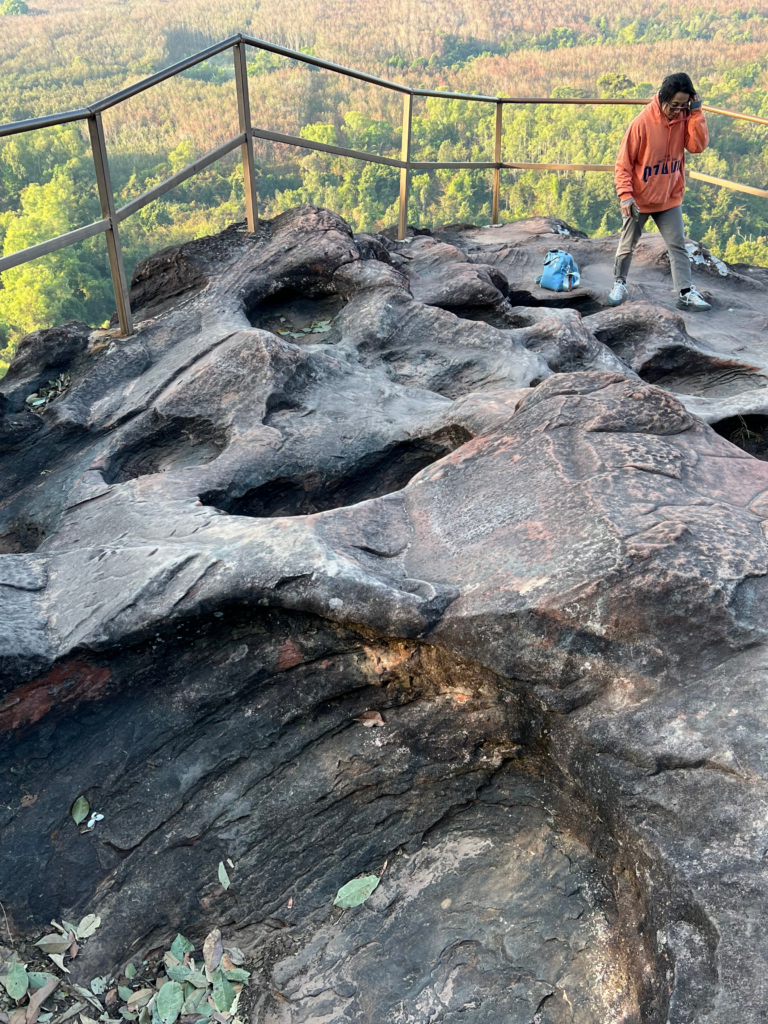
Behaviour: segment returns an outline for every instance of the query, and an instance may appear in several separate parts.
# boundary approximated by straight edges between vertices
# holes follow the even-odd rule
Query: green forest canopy
[[[1,18],[0,118],[7,121],[84,104],[240,28],[411,84],[489,94],[596,95],[641,98],[652,94],[664,73],[686,66],[709,104],[768,116],[768,9],[717,4],[706,9],[629,2],[620,15],[606,3],[556,13],[559,24],[549,24],[549,6],[527,6],[524,16],[501,10],[484,0],[456,0],[452,23],[431,24],[426,4],[359,0],[357,35],[349,6],[334,30],[326,21],[343,0],[307,0],[287,25],[279,4],[267,0],[256,7],[198,2],[190,13],[179,0],[158,6],[139,0],[69,12],[25,13],[14,4]],[[223,54],[104,115],[114,187],[121,205],[237,131],[231,54]],[[370,152],[397,155],[400,141],[400,98],[261,51],[248,51],[254,124]],[[0,144],[0,243],[7,254],[99,217],[90,147],[81,124],[13,136]],[[261,142],[258,147],[260,214],[267,217],[305,201],[327,206],[341,213],[356,230],[375,231],[397,220],[398,170]],[[3,273],[0,299],[0,374],[20,336],[32,329],[74,318],[101,325],[114,309],[103,235]],[[530,105],[505,108],[503,158],[535,162],[612,163],[623,132],[638,108]],[[120,229],[129,270],[151,251],[217,230],[243,217],[242,174],[232,155],[127,219]],[[612,234],[621,224],[610,173],[503,172],[501,204],[502,221],[539,214],[556,215],[592,235]],[[693,182],[685,201],[686,230],[727,261],[768,265],[768,204],[763,200]],[[417,103],[413,125],[413,156],[423,160],[491,159],[494,105],[430,99]],[[414,172],[408,222],[422,226],[459,221],[490,223],[491,171]],[[710,115],[711,147],[690,162],[699,171],[765,187],[768,180],[768,137],[763,127]],[[115,19],[134,17],[134,31],[116,30]],[[30,60],[35,45],[47,61]]]

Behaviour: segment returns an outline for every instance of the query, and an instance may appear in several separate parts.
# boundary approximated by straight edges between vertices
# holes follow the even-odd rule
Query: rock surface
[[[253,1024],[340,1024],[344,1021],[546,1024],[749,1024],[765,1019],[768,960],[766,610],[768,463],[760,459],[768,364],[763,332],[768,296],[761,274],[723,267],[692,246],[695,273],[716,306],[709,318],[677,314],[659,239],[646,235],[639,247],[631,302],[615,311],[602,306],[615,240],[590,240],[542,218],[488,230],[458,227],[401,241],[357,235],[332,213],[306,206],[267,223],[259,240],[235,229],[149,258],[133,278],[138,331],[130,340],[75,324],[29,336],[1,386],[0,722],[5,756],[0,778],[0,896],[13,934],[30,937],[55,918],[98,912],[103,926],[70,968],[82,982],[183,931],[198,943],[215,924],[251,957]],[[543,292],[532,281],[552,244],[567,245],[581,266],[583,287],[566,296]],[[333,895],[350,878],[373,871],[382,879],[370,900],[353,910],[332,909]],[[60,370],[72,378],[64,393],[32,412],[25,399]],[[81,793],[105,818],[81,832],[68,813]],[[216,877],[221,860],[232,860],[229,890]],[[365,727],[363,712],[379,711],[382,724]]]

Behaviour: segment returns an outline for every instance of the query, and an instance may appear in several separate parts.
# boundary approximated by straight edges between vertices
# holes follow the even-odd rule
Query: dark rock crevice
[[[754,457],[768,462],[768,416],[756,414],[746,414],[727,417],[727,418],[711,424],[712,428],[721,436]]]
[[[301,478],[278,478],[251,489],[240,496],[214,491],[199,495],[203,504],[212,506],[232,515],[259,517],[298,516],[334,509],[390,494],[403,488],[420,471],[453,451],[471,439],[471,433],[461,426],[450,426],[430,436],[414,438],[396,443],[381,451],[369,453],[365,458],[352,465],[339,477],[324,479],[318,472]],[[281,401],[272,408],[275,412],[291,406]]]
[[[108,457],[102,472],[106,484],[121,483],[138,477],[204,465],[219,457],[228,444],[228,430],[204,418],[165,417],[155,413],[148,423],[144,422],[141,436],[122,445]]]

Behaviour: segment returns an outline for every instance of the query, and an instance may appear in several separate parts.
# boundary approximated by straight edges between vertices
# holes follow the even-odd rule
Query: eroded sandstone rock
[[[70,968],[84,982],[182,930],[198,943],[215,924],[251,957],[253,1024],[366,1021],[656,1022],[730,1024],[761,1021],[765,1005],[768,817],[764,781],[768,468],[710,428],[697,414],[716,400],[704,393],[673,394],[678,377],[730,366],[758,376],[768,361],[717,345],[717,319],[703,332],[656,301],[595,312],[605,242],[570,236],[587,282],[568,308],[535,291],[533,276],[560,226],[541,220],[485,232],[459,228],[402,242],[353,234],[335,214],[305,206],[266,225],[259,241],[236,230],[154,258],[136,273],[134,299],[146,312],[133,339],[69,327],[50,342],[67,356],[72,386],[40,413],[16,411],[19,384],[44,371],[46,354],[21,360],[8,377],[3,436],[0,576],[3,768],[0,897],[15,935],[32,936],[53,917],[99,912],[104,923]],[[376,893],[354,911],[331,909],[337,888],[361,872],[381,873]],[[80,793],[105,817],[82,835],[68,813]],[[737,301],[762,302],[761,288],[736,283]],[[367,729],[358,720],[364,711],[380,711],[384,725]],[[232,860],[230,889],[221,886],[216,865]]]

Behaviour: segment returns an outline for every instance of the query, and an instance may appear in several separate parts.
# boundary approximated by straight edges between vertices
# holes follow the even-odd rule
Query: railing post
[[[108,219],[110,225],[105,232],[110,269],[120,329],[123,336],[129,336],[134,333],[129,296],[129,291],[124,266],[114,202],[101,114],[97,113],[88,117],[88,123],[101,210],[102,218]]]
[[[250,233],[258,233],[259,228],[258,215],[258,203],[256,187],[254,155],[245,47],[245,43],[236,43],[233,48],[234,56],[236,90],[240,131],[245,133],[246,139],[241,147],[243,170],[247,228]]]
[[[499,224],[499,218],[500,174],[502,132],[503,103],[497,102],[496,106],[494,160],[497,165],[494,170],[493,183],[492,212],[492,224]]]
[[[413,97],[412,93],[405,93],[404,98],[402,132],[401,159],[406,163],[406,167],[401,168],[400,179],[399,211],[398,226],[398,240],[406,237],[410,175],[411,135]]]

